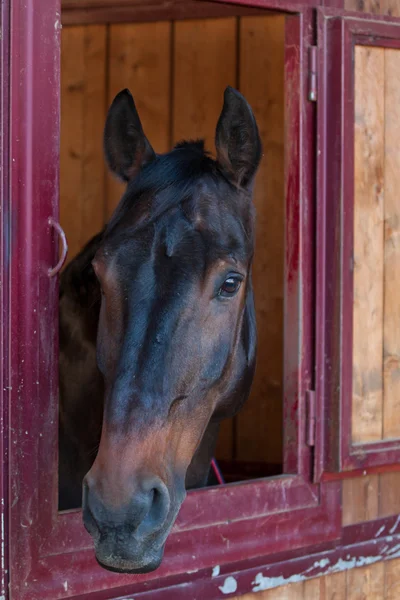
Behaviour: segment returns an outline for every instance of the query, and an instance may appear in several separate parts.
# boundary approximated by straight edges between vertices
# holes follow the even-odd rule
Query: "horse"
[[[256,326],[251,271],[254,249],[255,214],[252,199],[255,175],[263,152],[256,120],[246,99],[230,86],[224,92],[223,106],[215,130],[216,159],[205,150],[203,141],[182,141],[166,154],[156,154],[144,132],[133,98],[128,89],[120,92],[109,107],[104,130],[104,152],[110,171],[126,184],[126,190],[108,223],[65,268],[60,283],[60,334],[59,508],[63,510],[82,505],[83,523],[93,539],[96,559],[102,567],[116,572],[143,573],[155,570],[161,564],[165,543],[188,490],[206,486],[221,420],[237,414],[249,395],[256,361]]]

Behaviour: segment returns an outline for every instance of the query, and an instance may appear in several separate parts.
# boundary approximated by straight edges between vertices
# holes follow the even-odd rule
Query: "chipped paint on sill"
[[[235,578],[231,576],[230,576],[225,579],[223,586],[219,586],[220,591],[224,594],[228,594],[236,592],[237,588],[237,582]]]
[[[367,566],[383,560],[383,556],[355,557],[347,555],[345,559],[340,559],[334,564],[328,567],[330,560],[326,558],[316,562],[310,567],[300,574],[295,574],[285,578],[284,576],[272,577],[264,576],[261,572],[257,574],[252,584],[252,591],[256,592],[268,590],[274,588],[291,583],[297,583],[305,580],[311,577],[316,577],[330,574],[348,570],[358,567]],[[400,555],[400,544],[392,549],[393,554],[390,552],[390,558]],[[318,571],[323,570],[323,573]]]
[[[375,535],[375,538],[379,537],[383,532],[385,529],[385,525],[382,525]]]
[[[213,567],[212,573],[212,577],[217,577],[220,573],[220,567],[219,565],[215,565],[217,566]]]
[[[396,520],[394,524],[389,531],[389,533],[393,534],[397,528],[400,522],[400,515],[399,515]]]

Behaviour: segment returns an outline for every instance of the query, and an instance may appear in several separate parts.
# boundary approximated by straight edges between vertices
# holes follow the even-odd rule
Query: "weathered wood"
[[[293,584],[285,585],[268,590],[255,593],[251,593],[236,597],[232,600],[305,600],[304,591],[304,582],[300,582]]]
[[[104,163],[102,151],[102,131],[105,113],[105,62],[106,30],[105,26],[84,26],[86,27],[63,28],[62,39],[61,93],[61,138],[60,161],[60,218],[69,243],[69,258],[73,257],[90,237],[100,230],[104,221],[105,198],[104,191]]]
[[[342,484],[342,522],[343,526],[349,525],[365,521],[377,519],[379,511],[379,479],[379,475],[368,476],[344,480]]]
[[[353,11],[358,11],[370,13],[380,13],[380,8],[381,0],[345,0],[344,5],[346,10]]]
[[[347,582],[346,577],[346,572],[340,572],[327,576],[309,580],[304,582],[304,587],[303,600],[346,600],[346,586]]]
[[[397,17],[399,17],[400,15],[400,4],[399,0],[381,0],[380,13],[386,15]]]
[[[174,27],[173,83],[172,138],[174,143],[182,139],[205,139],[207,149],[215,154],[214,144],[215,128],[222,108],[224,88],[228,85],[236,86],[236,64],[237,26],[236,19],[221,19],[195,20],[176,23]],[[217,458],[224,459],[233,458],[233,419],[222,422],[216,452]]]
[[[111,103],[116,94],[124,88],[129,88],[134,96],[136,104],[144,130],[156,152],[166,152],[170,145],[169,133],[170,129],[171,43],[171,33],[172,25],[168,22],[115,25],[110,27],[110,34],[108,64],[109,80],[109,95],[108,102]],[[109,217],[119,200],[126,187],[109,174],[107,181],[107,211]]]
[[[398,600],[400,597],[400,561],[398,558],[397,560],[393,560],[385,562],[385,592],[383,596],[384,600]]]
[[[399,0],[345,0],[344,6],[346,10],[353,11],[361,11],[359,12],[378,14],[394,16],[400,16],[400,5]]]
[[[354,214],[354,278],[353,335],[353,389],[352,412],[352,435],[354,443],[378,440],[382,438],[383,392],[383,245],[384,219],[383,206],[384,141],[384,50],[380,48],[372,48],[364,46],[356,46],[355,51],[355,191]]]
[[[400,132],[400,50],[385,49],[385,169],[384,173],[385,199],[384,258],[384,338],[383,342],[384,374],[383,438],[400,438],[400,207],[399,200],[400,178],[400,152],[399,148]]]
[[[398,600],[400,596],[400,560],[396,559],[344,571],[306,581],[283,586],[260,592],[246,594],[242,596],[236,596],[233,600],[370,600]]]
[[[256,232],[256,249],[253,273],[258,333],[258,345],[257,368],[250,398],[237,418],[237,457],[243,460],[266,460],[272,463],[282,463],[283,349],[283,286],[284,264],[284,44],[285,18],[281,16],[263,17],[245,17],[240,20],[240,50],[239,87],[253,108],[261,133],[264,155],[257,177],[254,198],[257,213]]]
[[[347,591],[346,600],[350,600],[375,599],[384,598],[384,586],[385,566],[383,562],[378,562],[368,566],[347,570]]]
[[[380,490],[379,513],[380,517],[388,516],[396,514],[400,514],[400,473],[392,472],[394,473],[384,473],[380,475]]]

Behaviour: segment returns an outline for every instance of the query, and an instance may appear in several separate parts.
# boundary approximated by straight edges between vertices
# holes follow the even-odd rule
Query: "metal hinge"
[[[316,417],[315,394],[314,390],[308,390],[306,393],[306,416],[307,422],[306,437],[306,441],[307,445],[313,447],[315,444]]]
[[[310,101],[317,102],[317,46],[310,46],[308,54],[308,61],[309,65],[308,72],[309,81],[308,88],[308,98]]]

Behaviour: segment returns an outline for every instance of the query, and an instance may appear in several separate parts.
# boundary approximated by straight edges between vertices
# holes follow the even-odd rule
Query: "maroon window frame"
[[[285,274],[284,476],[190,492],[168,541],[163,564],[157,572],[141,576],[116,575],[103,570],[95,562],[91,539],[83,528],[80,511],[57,513],[58,281],[48,277],[48,269],[57,262],[57,239],[48,224],[48,217],[58,218],[60,1],[42,0],[40,10],[16,1],[11,4],[10,77],[10,195],[3,201],[11,216],[5,223],[11,239],[7,264],[2,264],[2,274],[9,286],[10,303],[1,323],[10,339],[8,361],[3,362],[7,391],[2,394],[9,412],[10,487],[7,502],[11,542],[9,552],[11,594],[20,600],[39,600],[86,597],[107,598],[132,594],[143,599],[150,588],[152,599],[169,587],[187,584],[187,580],[221,571],[211,581],[217,596],[226,576],[270,555],[337,540],[341,532],[340,484],[336,482],[313,483],[313,449],[306,444],[306,394],[319,381],[313,365],[323,369],[325,387],[330,385],[320,354],[315,352],[315,292],[323,295],[325,313],[317,315],[317,338],[326,314],[334,314],[334,299],[321,284],[315,285],[316,108],[308,99],[308,47],[314,43],[314,11],[298,3],[282,6],[282,1],[241,0],[242,4],[286,11],[285,83],[291,94],[286,96],[286,175],[285,179],[286,225]],[[322,426],[317,445],[325,452],[327,436]],[[321,403],[327,413],[332,409],[318,386]],[[319,120],[317,138],[326,140]],[[324,248],[329,248],[329,240],[323,239]]]
[[[316,392],[320,410],[317,415],[316,479],[330,479],[338,472],[340,477],[365,473],[400,469],[400,438],[364,443],[353,443],[351,428],[352,393],[353,305],[353,274],[352,270],[354,211],[354,50],[356,45],[371,45],[400,49],[400,19],[373,15],[345,14],[328,9],[318,9],[319,78],[318,151],[317,251],[317,361]],[[335,145],[329,142],[336,139]]]

